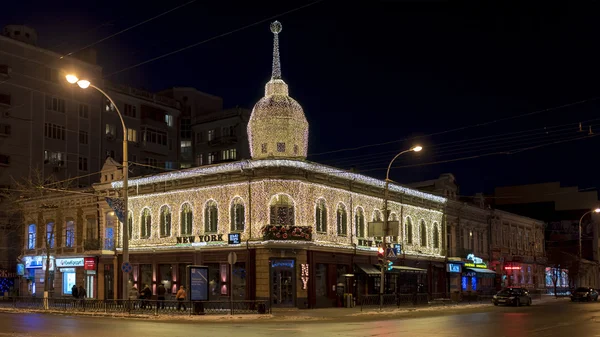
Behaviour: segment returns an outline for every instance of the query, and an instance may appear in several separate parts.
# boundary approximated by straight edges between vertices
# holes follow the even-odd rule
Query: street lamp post
[[[584,217],[588,214],[593,213],[600,213],[600,208],[596,208],[596,209],[588,211],[581,216],[578,227],[579,235],[578,249],[579,265],[579,266],[581,270],[582,258],[582,221]]]
[[[73,84],[77,83],[80,88],[85,89],[91,87],[97,90],[107,98],[115,108],[122,124],[123,132],[123,156],[122,167],[123,185],[122,189],[123,207],[123,222],[122,229],[123,243],[122,247],[123,251],[123,263],[129,262],[129,252],[128,213],[128,150],[127,129],[122,115],[117,105],[109,95],[101,89],[86,80],[80,80],[74,75],[66,75],[66,78],[69,83]],[[122,298],[127,301],[128,291],[128,273],[123,270],[122,281]]]
[[[383,218],[384,235],[382,243],[382,247],[384,251],[384,254],[387,254],[387,246],[386,239],[389,234],[388,209],[389,180],[389,175],[391,167],[394,161],[401,155],[410,152],[418,152],[422,150],[422,146],[416,146],[406,150],[405,150],[397,154],[390,162],[387,169],[385,181],[384,194]],[[384,288],[385,276],[385,266],[381,266],[380,283],[380,307],[384,306],[383,305],[383,298],[385,287]]]

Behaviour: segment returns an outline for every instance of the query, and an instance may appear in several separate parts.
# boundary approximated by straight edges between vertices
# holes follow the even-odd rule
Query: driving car
[[[578,287],[572,292],[571,297],[571,301],[598,301],[599,294],[595,289],[586,287]]]
[[[501,304],[508,305],[516,305],[514,306],[526,305],[528,306],[532,304],[532,299],[527,290],[523,288],[518,288],[510,287],[503,289],[493,296],[492,303],[496,306]]]

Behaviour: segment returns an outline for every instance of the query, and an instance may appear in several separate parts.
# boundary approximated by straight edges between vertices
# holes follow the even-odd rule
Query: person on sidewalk
[[[139,293],[135,285],[133,285],[129,291],[128,296],[129,301],[128,306],[129,309],[135,309],[138,298]]]
[[[185,286],[181,286],[179,290],[176,295],[177,305],[177,310],[180,310],[182,306],[183,308],[184,311],[187,310],[184,302],[186,298],[186,295]]]
[[[86,289],[82,286],[84,285],[80,285],[78,289],[78,296],[80,300],[80,301],[82,308],[85,304],[86,293]]]
[[[150,289],[148,284],[146,284],[141,292],[141,296],[140,297],[142,300],[142,308],[145,309],[149,306],[151,309],[150,302],[149,302],[152,296],[152,292]]]
[[[158,309],[164,309],[165,307],[165,299],[166,289],[162,283],[160,283],[157,289]]]

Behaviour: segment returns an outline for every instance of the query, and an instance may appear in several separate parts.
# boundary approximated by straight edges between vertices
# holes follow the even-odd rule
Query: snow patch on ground
[[[392,309],[376,310],[364,311],[348,315],[351,316],[374,315],[389,315],[402,313],[415,312],[443,311],[448,310],[457,310],[477,308],[488,307],[492,304],[473,304],[469,305],[457,305],[439,306],[416,308],[404,308]]]

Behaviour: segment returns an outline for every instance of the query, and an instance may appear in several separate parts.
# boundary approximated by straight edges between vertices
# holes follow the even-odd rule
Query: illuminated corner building
[[[282,26],[277,22],[271,25],[275,38],[273,76],[266,86],[265,95],[254,107],[247,127],[252,159],[204,166],[130,179],[129,215],[130,221],[130,260],[134,267],[129,280],[139,288],[148,283],[155,292],[158,284],[163,282],[170,293],[186,283],[185,266],[194,264],[209,266],[210,300],[224,299],[232,290],[235,299],[266,299],[274,306],[307,307],[336,306],[339,294],[350,293],[357,295],[378,294],[380,281],[376,250],[381,238],[369,236],[369,223],[382,221],[384,181],[307,161],[306,157],[308,125],[300,105],[289,96],[287,85],[281,78],[277,40]],[[391,184],[390,189],[390,219],[395,220],[397,234],[389,239],[394,243],[402,245],[402,253],[391,270],[386,273],[386,294],[393,297],[393,292],[413,294],[420,282],[423,286],[418,288],[427,293],[445,293],[446,282],[430,283],[431,275],[445,274],[445,231],[443,225],[446,198]],[[117,179],[94,185],[99,196],[117,196],[123,182]],[[238,259],[231,276],[227,271],[227,255],[232,251],[237,253]],[[102,202],[101,223],[104,227],[110,217],[110,208]],[[99,270],[120,266],[120,260],[99,262]],[[122,231],[113,225],[119,258]],[[229,234],[239,234],[241,244],[228,244]],[[112,282],[119,285],[121,273],[114,272]],[[228,289],[230,278],[233,289]]]

